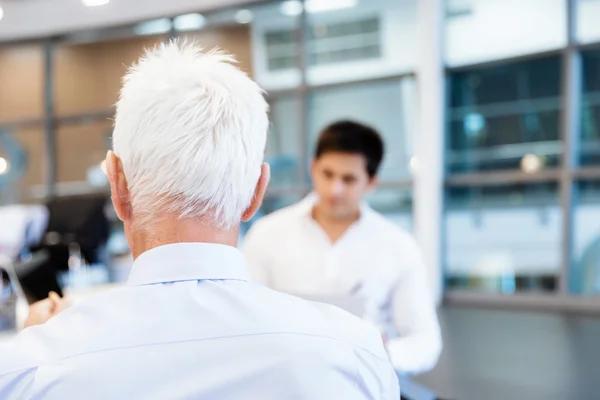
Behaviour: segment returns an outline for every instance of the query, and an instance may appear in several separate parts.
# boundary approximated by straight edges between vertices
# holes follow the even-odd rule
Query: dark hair
[[[315,158],[317,159],[327,153],[335,152],[359,154],[365,157],[367,170],[368,175],[372,178],[376,176],[384,154],[384,144],[380,136],[377,131],[370,127],[353,121],[340,121],[327,126],[321,133],[317,143]]]

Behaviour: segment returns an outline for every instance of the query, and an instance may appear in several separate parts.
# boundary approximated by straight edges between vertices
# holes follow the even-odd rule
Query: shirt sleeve
[[[31,390],[35,376],[36,370],[34,369],[26,370],[4,375],[0,375],[0,399],[28,399],[31,395]]]
[[[243,239],[242,248],[247,266],[254,282],[264,285],[270,286],[271,282],[270,279],[269,264],[268,260],[269,256],[269,249],[268,236],[261,221],[257,221],[247,233]]]
[[[416,374],[428,371],[435,366],[442,348],[442,341],[435,303],[429,286],[427,282],[426,268],[419,249],[415,241],[411,238],[405,238],[406,242],[400,248],[404,266],[392,296],[392,308],[394,324],[398,333],[398,337],[390,339],[387,346],[393,366],[403,374]]]
[[[363,350],[357,350],[356,354],[358,362],[358,369],[356,377],[356,385],[362,393],[368,394],[367,398],[371,399],[390,400],[400,400],[400,389],[398,377],[393,366],[387,358],[379,358]],[[378,333],[377,340],[381,341]]]
[[[396,400],[401,398],[400,393],[401,395],[401,386],[400,388],[398,377],[393,367],[391,365],[388,367],[386,367],[384,379],[385,385],[384,392],[382,397],[386,400]]]

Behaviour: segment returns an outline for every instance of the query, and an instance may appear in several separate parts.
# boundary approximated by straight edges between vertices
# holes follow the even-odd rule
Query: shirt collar
[[[234,247],[216,244],[204,243],[177,243],[158,247],[145,252],[135,260],[127,284],[132,286],[171,282],[198,280],[237,280],[250,281],[249,275],[242,253]]]
[[[298,204],[298,211],[300,215],[310,218],[312,221],[312,211],[314,207],[318,201],[318,196],[316,192],[311,192],[302,200]],[[355,222],[361,222],[369,218],[369,217],[373,211],[366,201],[362,201],[360,205],[360,214],[358,220]]]

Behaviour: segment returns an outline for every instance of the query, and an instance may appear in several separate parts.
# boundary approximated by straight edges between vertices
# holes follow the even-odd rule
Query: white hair
[[[261,172],[268,127],[268,107],[261,88],[243,72],[233,65],[235,58],[217,50],[205,52],[195,44],[175,40],[150,50],[130,69],[123,79],[123,84],[117,105],[113,142],[114,152],[121,160],[129,187],[134,215],[146,223],[159,217],[164,212],[175,213],[181,218],[210,217],[216,226],[228,228],[240,222],[241,216],[250,203]]]

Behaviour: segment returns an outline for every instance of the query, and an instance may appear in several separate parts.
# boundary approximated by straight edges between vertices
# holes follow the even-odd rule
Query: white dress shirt
[[[298,295],[346,295],[362,297],[366,303],[364,318],[377,326],[389,339],[387,346],[393,365],[402,373],[414,374],[429,370],[436,364],[442,345],[440,331],[434,301],[427,283],[425,267],[418,247],[412,237],[366,205],[361,206],[360,217],[334,245],[320,226],[312,217],[312,210],[316,200],[316,195],[311,195],[299,203],[269,215],[255,223],[244,239],[244,251],[253,279],[277,290]]]
[[[359,319],[331,307],[309,302],[265,288],[249,281],[242,254],[235,248],[211,244],[190,244],[164,246],[146,252],[135,261],[128,286],[91,297],[72,307],[43,325],[26,329],[12,342],[0,345],[0,399],[88,400],[179,399],[210,400],[246,399],[274,400],[289,399],[373,399],[398,400],[399,394],[397,378],[390,364],[377,331]]]

